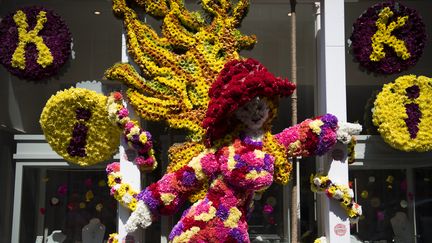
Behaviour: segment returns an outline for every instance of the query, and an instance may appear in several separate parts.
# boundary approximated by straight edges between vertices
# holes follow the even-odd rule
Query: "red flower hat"
[[[260,63],[256,60],[250,58],[242,60],[234,60],[227,63],[221,71],[217,79],[212,85],[209,91],[210,100],[205,118],[203,121],[202,126],[207,129],[207,138],[213,141],[224,136],[230,125],[230,119],[234,112],[240,107],[244,105],[255,97],[267,97],[272,98],[288,96],[292,94],[296,86],[287,79],[283,79],[276,77],[271,73]]]

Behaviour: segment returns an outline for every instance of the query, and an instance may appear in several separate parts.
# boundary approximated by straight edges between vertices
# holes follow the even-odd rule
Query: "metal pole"
[[[295,157],[293,161],[295,166],[296,180],[294,185],[292,189],[291,206],[291,242],[295,243],[299,242],[300,228],[300,189],[300,169],[299,162]],[[296,47],[296,12],[295,10],[297,2],[296,0],[290,0],[291,11],[289,15],[291,18],[291,76],[291,81],[295,84],[297,84],[297,70]],[[296,125],[298,121],[297,114],[297,90],[294,91],[291,97],[291,107],[292,121],[292,125]]]

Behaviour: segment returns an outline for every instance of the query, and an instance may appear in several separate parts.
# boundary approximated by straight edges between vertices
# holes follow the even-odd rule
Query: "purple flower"
[[[218,217],[224,221],[228,218],[228,213],[229,215],[227,208],[222,205],[221,204],[218,208],[216,213],[217,217]]]
[[[66,150],[67,150],[68,154],[72,156],[85,157],[86,155],[85,148],[86,144],[86,140],[88,129],[83,123],[77,123],[74,127],[74,129],[72,133],[72,137],[70,140],[69,145]]]
[[[186,186],[192,186],[195,182],[196,181],[195,178],[195,174],[194,172],[186,171],[184,172],[183,173],[182,180],[182,184]]]
[[[174,237],[178,236],[179,235],[184,231],[184,227],[182,221],[179,221],[173,228],[169,236],[169,240],[172,241]]]
[[[84,108],[78,108],[76,111],[76,118],[77,120],[81,120],[81,119],[85,121],[88,121],[91,117],[91,110]]]
[[[154,215],[156,215],[158,214],[157,209],[159,206],[159,201],[155,198],[153,196],[151,191],[147,189],[145,189],[137,195],[136,194],[136,199],[144,201]]]
[[[325,115],[321,117],[321,119],[324,123],[323,127],[324,126],[329,127],[333,129],[336,129],[337,127],[338,121],[337,117],[331,114],[325,114]]]
[[[405,119],[405,122],[408,128],[409,134],[410,132],[410,137],[411,139],[415,139],[419,130],[418,124],[420,123],[420,119],[422,116],[420,109],[418,104],[410,103],[412,104],[407,104],[405,105],[407,116],[408,114],[408,118]]]
[[[411,86],[407,88],[406,87],[406,91],[408,98],[413,99],[414,99],[418,98],[420,94],[420,90],[419,86],[415,85],[414,85],[412,86]]]
[[[273,165],[273,161],[270,156],[269,154],[265,154],[264,159],[264,165],[263,169],[267,171],[270,171]]]
[[[262,141],[253,141],[251,137],[250,136],[246,136],[244,132],[240,132],[239,136],[243,143],[250,146],[257,147],[259,148],[263,146],[263,145]]]
[[[248,165],[247,164],[247,163],[240,158],[242,157],[238,154],[236,154],[234,155],[234,159],[237,163],[235,164],[235,168],[240,168]]]
[[[231,230],[230,229],[229,235],[233,238],[238,242],[244,242],[243,237],[243,235],[240,229],[236,228],[235,228]]]

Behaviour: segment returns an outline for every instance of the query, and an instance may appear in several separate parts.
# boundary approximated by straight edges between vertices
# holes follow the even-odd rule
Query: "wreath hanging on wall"
[[[111,158],[118,148],[119,144],[120,130],[108,120],[107,101],[107,97],[90,90],[79,88],[70,88],[70,89],[58,92],[48,100],[43,110],[40,118],[40,122],[42,129],[47,141],[55,152],[56,152],[66,160],[83,166],[87,166],[95,164]]]
[[[376,4],[366,10],[356,21],[353,26],[353,31],[350,38],[351,44],[351,50],[356,60],[365,68],[370,71],[382,74],[391,74],[398,73],[415,65],[421,56],[426,42],[426,38],[425,25],[416,10],[407,7],[395,1],[389,1]]]
[[[378,130],[385,142],[394,148],[405,151],[413,151],[422,152],[432,150],[432,134],[431,130],[432,118],[432,79],[424,76],[406,75],[398,78],[393,83],[385,84],[382,91],[378,94],[374,103],[373,120],[374,125],[378,127]]]
[[[66,24],[61,17],[52,11],[40,6],[32,6],[23,8],[10,13],[4,17],[0,23],[0,63],[11,73],[19,78],[33,80],[39,80],[50,77],[56,74],[69,58],[71,51],[71,34]]]

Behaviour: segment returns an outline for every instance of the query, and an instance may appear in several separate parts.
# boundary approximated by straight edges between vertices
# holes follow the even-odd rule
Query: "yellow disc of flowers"
[[[432,148],[432,79],[424,76],[406,75],[396,79],[395,82],[384,85],[383,90],[378,94],[374,103],[373,120],[374,125],[377,126],[379,131],[385,142],[394,148],[405,151],[415,151],[419,152],[430,151]]]
[[[90,90],[79,88],[70,88],[70,89],[58,92],[49,99],[42,112],[40,119],[41,126],[47,141],[55,152],[56,152],[66,160],[83,166],[87,166],[95,164],[111,158],[113,154],[117,151],[119,144],[120,130],[108,120],[108,112],[106,107],[107,97]]]

